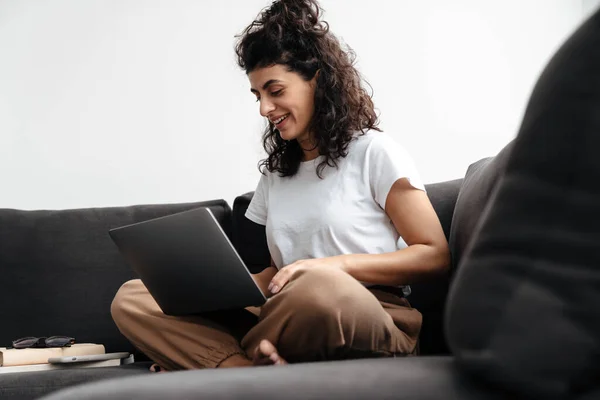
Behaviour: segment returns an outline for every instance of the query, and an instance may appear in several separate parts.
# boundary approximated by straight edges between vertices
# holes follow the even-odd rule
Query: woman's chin
[[[286,131],[288,130],[282,130],[284,131],[279,131],[280,137],[284,140],[289,141],[295,139],[295,137],[292,132]]]

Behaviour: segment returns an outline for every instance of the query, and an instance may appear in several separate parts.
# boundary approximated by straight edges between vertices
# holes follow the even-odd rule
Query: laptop
[[[260,306],[266,302],[266,298],[253,279],[249,271],[209,208],[202,207],[138,223],[112,229],[108,233],[127,261],[138,275],[163,312],[168,315],[178,316],[223,310],[241,309],[248,306]]]

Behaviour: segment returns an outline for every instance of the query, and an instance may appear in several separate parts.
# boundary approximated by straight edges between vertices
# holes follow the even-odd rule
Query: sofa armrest
[[[477,385],[458,372],[452,357],[412,357],[399,359],[373,359],[301,364],[286,366],[187,371],[140,377],[114,379],[63,390],[44,398],[48,400],[111,399],[116,400],[182,398],[279,400],[283,399],[401,399],[422,400],[455,399],[466,400],[507,398]]]

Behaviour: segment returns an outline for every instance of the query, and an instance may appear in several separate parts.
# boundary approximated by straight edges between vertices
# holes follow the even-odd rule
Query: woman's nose
[[[274,107],[273,103],[266,99],[261,99],[260,102],[260,112],[261,116],[266,117],[273,111],[275,107]]]

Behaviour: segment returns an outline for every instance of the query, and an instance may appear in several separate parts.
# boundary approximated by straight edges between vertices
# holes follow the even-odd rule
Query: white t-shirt
[[[245,216],[254,222],[266,226],[267,245],[275,264],[279,269],[301,259],[321,258],[344,254],[375,254],[391,252],[407,247],[384,210],[387,197],[392,186],[399,178],[407,178],[415,188],[426,190],[411,158],[405,150],[385,132],[369,131],[364,135],[358,136],[349,144],[347,157],[338,159],[338,168],[327,166],[322,172],[323,180],[317,176],[316,169],[319,163],[324,160],[324,156],[302,163],[297,174],[292,177],[280,177],[277,172],[262,175]]]

